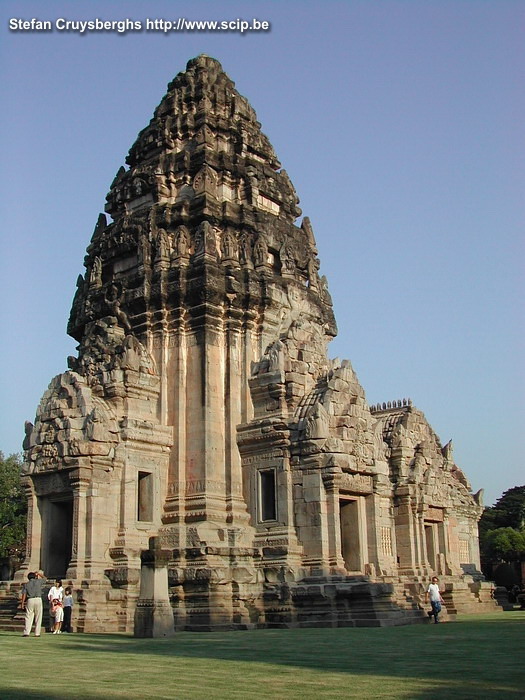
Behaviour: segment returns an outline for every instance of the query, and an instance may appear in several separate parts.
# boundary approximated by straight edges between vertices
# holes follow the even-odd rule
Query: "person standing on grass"
[[[437,625],[439,621],[439,614],[441,611],[444,602],[439,589],[439,583],[438,578],[433,576],[425,595],[425,601],[427,604],[430,598],[431,610],[427,612],[429,618],[434,617],[434,621]]]
[[[23,636],[29,638],[34,619],[35,627],[35,636],[40,638],[41,632],[41,627],[43,610],[42,599],[42,580],[39,572],[30,572],[28,575],[28,582],[23,586],[21,604],[22,609],[25,610],[25,623]]]
[[[64,596],[63,601],[63,608],[64,618],[62,626],[62,631],[70,633],[72,632],[71,623],[71,619],[73,602],[72,591],[70,587],[66,587]]]
[[[61,604],[63,599],[64,591],[61,579],[56,579],[55,585],[51,587],[48,593],[48,598],[50,606],[50,616],[54,616],[53,602],[56,598]],[[56,629],[54,624],[51,624],[51,631],[54,631]]]
[[[56,597],[52,602],[51,607],[51,611],[54,616],[55,621],[53,627],[53,634],[61,634],[61,628],[64,615],[63,606],[61,601]]]

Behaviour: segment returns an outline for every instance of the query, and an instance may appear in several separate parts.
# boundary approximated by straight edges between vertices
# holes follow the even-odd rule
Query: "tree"
[[[479,524],[481,535],[491,530],[509,527],[518,530],[523,530],[525,527],[525,486],[516,486],[504,492],[493,507],[486,507]]]
[[[509,527],[522,531],[525,527],[525,485],[514,487],[506,491],[496,503],[494,509],[497,513],[497,517],[498,527]]]
[[[484,549],[487,555],[492,559],[497,559],[508,562],[518,561],[525,556],[525,533],[509,527],[499,528],[487,532],[484,538]]]
[[[510,565],[515,574],[519,576],[520,562],[525,561],[525,486],[516,486],[504,492],[493,507],[486,508],[479,522],[480,548],[483,572],[491,578],[496,562],[505,562]]]
[[[14,454],[6,458],[0,451],[0,559],[12,556],[21,556],[25,548],[27,503],[20,479],[21,460],[20,455]]]

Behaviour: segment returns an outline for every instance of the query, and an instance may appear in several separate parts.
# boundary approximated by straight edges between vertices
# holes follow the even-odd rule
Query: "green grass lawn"
[[[513,611],[494,615],[462,616],[457,622],[381,629],[306,629],[211,633],[180,633],[171,639],[156,640],[136,639],[128,636],[67,634],[25,638],[13,633],[0,633],[0,699],[73,698],[171,698],[200,700],[266,698],[278,699],[333,698],[500,698],[525,698],[525,612]]]

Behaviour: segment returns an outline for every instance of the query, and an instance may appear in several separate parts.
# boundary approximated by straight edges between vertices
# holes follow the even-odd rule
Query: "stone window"
[[[275,215],[278,215],[280,211],[280,205],[262,194],[258,194],[257,199],[257,206],[265,211],[267,211]]]
[[[393,556],[391,528],[389,527],[381,527],[381,549],[383,554],[387,556]]]
[[[468,540],[459,540],[459,548],[460,562],[461,564],[470,563],[470,559],[469,544]]]
[[[137,499],[137,520],[140,521],[151,522],[153,519],[153,474],[146,472],[138,472]]]
[[[259,521],[269,521],[276,520],[276,473],[274,468],[267,470],[262,470],[258,472],[259,476]]]

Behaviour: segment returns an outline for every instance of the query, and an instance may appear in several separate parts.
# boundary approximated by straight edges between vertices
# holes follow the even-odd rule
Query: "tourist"
[[[41,632],[41,627],[43,610],[42,601],[42,581],[40,572],[30,572],[28,575],[28,582],[23,585],[22,592],[21,606],[25,611],[25,623],[23,636],[26,637],[30,636],[32,626],[34,620],[35,626],[35,636],[40,638]]]
[[[64,614],[63,606],[61,601],[57,598],[54,598],[51,603],[51,612],[54,617],[53,634],[61,634],[61,628],[63,620]]]
[[[429,618],[434,617],[434,621],[437,625],[439,621],[439,614],[441,611],[444,601],[440,592],[438,578],[434,576],[430,584],[429,585],[425,595],[425,601],[427,604],[430,598],[431,609],[428,613]]]
[[[48,593],[48,598],[50,605],[50,616],[54,618],[53,606],[53,602],[56,598],[61,604],[63,598],[64,592],[61,579],[56,579],[55,585],[51,587]],[[50,631],[54,631],[55,627],[54,623],[49,626],[51,627]]]
[[[63,609],[64,617],[62,627],[62,631],[69,633],[72,633],[71,622],[72,609],[73,603],[72,590],[70,587],[66,587],[64,596],[63,601]]]

